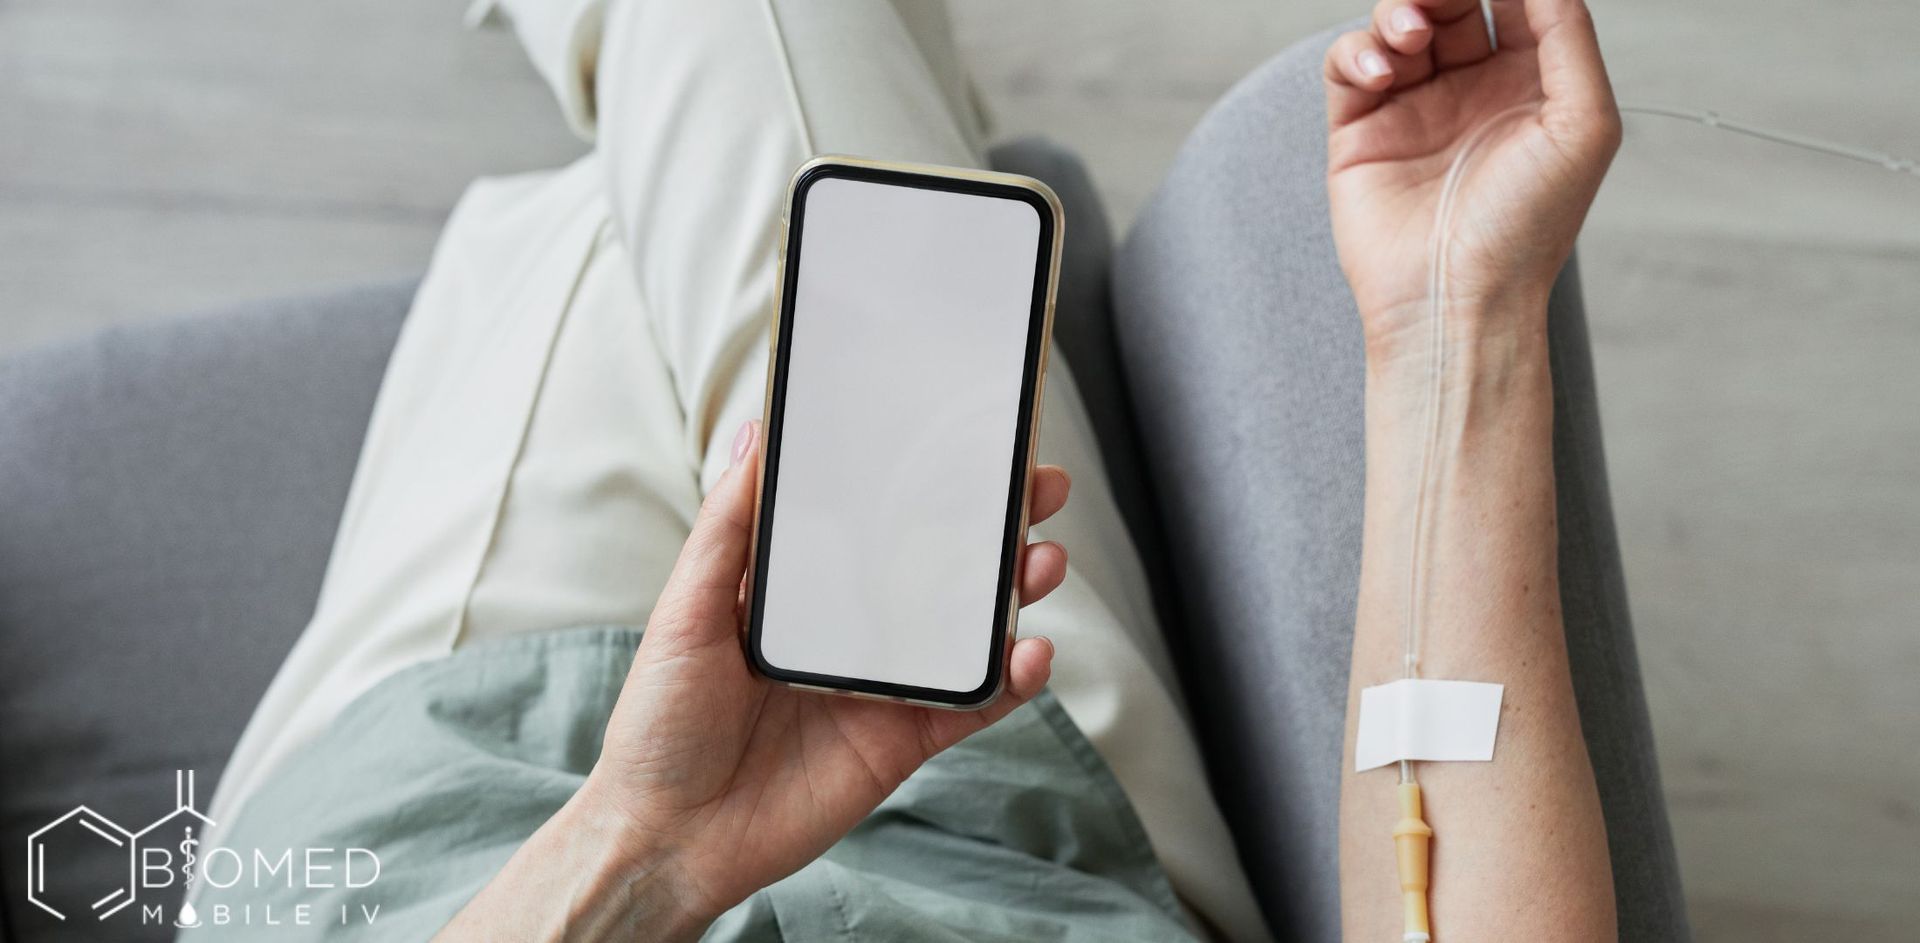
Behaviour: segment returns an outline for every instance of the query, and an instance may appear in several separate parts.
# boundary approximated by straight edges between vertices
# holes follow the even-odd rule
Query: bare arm
[[[1428,397],[1427,238],[1442,178],[1462,142],[1491,117],[1526,101],[1540,101],[1539,111],[1501,123],[1462,184],[1450,255],[1440,479],[1430,524],[1421,663],[1423,677],[1501,682],[1505,695],[1493,762],[1416,764],[1434,837],[1430,899],[1435,940],[1614,940],[1617,934],[1604,824],[1574,702],[1559,604],[1551,443],[1552,408],[1545,325],[1546,299],[1619,138],[1618,120],[1586,8],[1577,0],[1495,0],[1501,48],[1490,49],[1476,0],[1383,0],[1370,30],[1345,35],[1328,54],[1330,192],[1341,259],[1361,310],[1368,343],[1366,516],[1342,789],[1341,872],[1346,938],[1356,941],[1400,940],[1403,910],[1391,834],[1400,815],[1395,768],[1351,772],[1360,688],[1402,678],[1410,544]]]
[[[1503,300],[1513,311],[1487,320],[1526,323],[1527,329],[1492,329],[1457,340],[1475,355],[1448,369],[1449,396],[1464,416],[1433,525],[1428,614],[1421,646],[1422,673],[1429,678],[1502,682],[1505,692],[1494,762],[1418,764],[1428,821],[1434,829],[1431,905],[1436,939],[1614,940],[1612,885],[1603,820],[1573,698],[1559,606],[1551,448],[1552,411],[1544,329],[1545,295]],[[1400,939],[1401,903],[1391,834],[1399,815],[1394,767],[1354,774],[1351,754],[1361,688],[1402,677],[1408,541],[1415,475],[1424,436],[1425,360],[1383,353],[1370,357],[1367,386],[1368,475],[1361,584],[1350,687],[1341,819],[1343,898],[1347,936],[1356,941]]]

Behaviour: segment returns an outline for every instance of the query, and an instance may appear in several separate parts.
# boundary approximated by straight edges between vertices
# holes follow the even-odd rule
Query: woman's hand
[[[732,465],[709,494],[655,608],[608,726],[600,760],[576,796],[524,844],[503,869],[438,936],[446,940],[668,940],[697,938],[719,913],[820,856],[931,756],[1005,716],[1037,693],[1048,679],[1053,648],[1045,638],[1016,643],[1005,692],[984,710],[963,713],[804,692],[772,683],[750,672],[738,637],[759,457],[758,423],[748,423],[735,439]],[[1065,579],[1066,551],[1051,541],[1026,546],[1018,573],[1021,605],[1045,597]],[[1043,521],[1064,507],[1071,483],[1062,468],[1040,465],[1033,478],[1030,520]]]
[[[1329,121],[1329,185],[1333,227],[1340,257],[1363,318],[1370,348],[1378,350],[1425,320],[1430,237],[1442,184],[1455,153],[1483,122],[1519,104],[1538,101],[1538,111],[1506,119],[1483,142],[1458,191],[1447,274],[1450,306],[1469,318],[1483,312],[1544,312],[1544,303],[1621,137],[1620,122],[1589,14],[1582,0],[1492,0],[1500,47],[1492,50],[1478,0],[1378,0],[1370,29],[1343,35],[1324,59]]]
[[[736,439],[731,468],[709,494],[667,586],[658,602],[607,731],[602,757],[577,800],[597,811],[587,817],[619,831],[621,851],[650,900],[679,908],[695,926],[809,862],[837,841],[931,756],[1004,716],[1036,694],[1048,680],[1053,645],[1045,639],[1023,639],[1014,646],[1007,688],[994,704],[977,712],[957,712],[811,693],[773,684],[749,671],[738,634],[759,456],[757,424],[749,424]],[[1067,555],[1057,543],[1028,545],[1018,575],[1022,605],[1044,597],[1064,580]],[[1030,517],[1037,522],[1054,515],[1067,501],[1070,479],[1060,467],[1040,466],[1034,478]]]

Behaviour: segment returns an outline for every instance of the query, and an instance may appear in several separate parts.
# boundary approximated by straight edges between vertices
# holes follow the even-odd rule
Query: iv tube
[[[1478,148],[1508,119],[1538,111],[1539,102],[1528,102],[1503,110],[1474,129],[1454,158],[1443,182],[1431,238],[1428,279],[1429,323],[1429,384],[1426,408],[1426,436],[1419,467],[1410,538],[1411,542],[1404,636],[1404,677],[1419,678],[1419,642],[1425,619],[1429,508],[1435,503],[1443,412],[1445,353],[1445,311],[1447,292],[1447,253],[1451,240],[1453,211],[1461,179]],[[1416,781],[1410,761],[1400,760],[1400,782],[1410,784]]]
[[[1410,533],[1404,648],[1404,677],[1419,678],[1421,638],[1426,618],[1429,529],[1444,460],[1441,439],[1443,433],[1446,353],[1447,262],[1458,190],[1474,155],[1499,127],[1517,117],[1537,112],[1541,103],[1532,100],[1498,112],[1473,130],[1456,154],[1443,181],[1429,243],[1428,298],[1430,375],[1425,420],[1426,440],[1421,454]],[[1423,820],[1423,799],[1411,760],[1399,760],[1401,818],[1393,830],[1406,918],[1403,943],[1428,943],[1432,940],[1426,897],[1429,885],[1431,827]],[[1620,112],[1689,121],[1709,128],[1877,166],[1892,172],[1920,176],[1920,165],[1910,159],[1723,118],[1715,112],[1648,104],[1619,105]]]
[[[1425,625],[1428,529],[1438,483],[1443,410],[1445,351],[1446,264],[1458,187],[1474,154],[1494,130],[1512,118],[1539,110],[1539,102],[1527,102],[1496,114],[1474,129],[1452,161],[1442,187],[1430,243],[1428,280],[1429,302],[1429,386],[1426,413],[1426,437],[1421,459],[1411,531],[1404,642],[1404,669],[1406,678],[1419,678],[1420,639]],[[1629,103],[1618,106],[1621,113],[1688,121],[1722,131],[1876,166],[1892,172],[1920,176],[1920,163],[1907,158],[1725,118],[1715,112],[1652,104]],[[1401,782],[1416,782],[1410,761],[1399,763]]]

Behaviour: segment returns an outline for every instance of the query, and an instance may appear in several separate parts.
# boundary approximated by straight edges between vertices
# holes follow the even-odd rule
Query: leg
[[[944,92],[957,83],[943,5],[875,0],[707,0],[698,3],[624,2],[611,5],[597,75],[597,145],[603,154],[616,228],[629,253],[643,306],[669,363],[686,419],[685,457],[709,486],[726,466],[726,447],[739,423],[761,414],[778,227],[789,178],[801,163],[819,153],[845,153],[959,166],[981,165],[978,132]],[[935,61],[950,63],[946,76],[934,71]],[[929,60],[921,49],[946,50]]]
[[[596,161],[588,160],[560,172],[478,183],[468,192],[447,227],[393,354],[374,410],[314,615],[253,713],[216,792],[209,814],[221,823],[293,752],[319,734],[349,702],[389,675],[474,639],[511,630],[644,621],[678,549],[700,494],[679,454],[679,414],[664,362],[639,316],[624,258],[607,225]]]
[[[1324,939],[1340,935],[1336,832],[1344,708],[1359,559],[1363,467],[1361,335],[1326,223],[1324,111],[1319,72],[1329,33],[1292,48],[1239,85],[1190,137],[1161,191],[1142,216],[1115,267],[1117,333],[1134,389],[1142,433],[1180,579],[1188,632],[1173,631],[1223,797],[1273,927],[1283,938]],[[1567,635],[1581,714],[1607,817],[1623,939],[1685,939],[1685,925],[1612,529],[1577,281],[1568,272],[1550,304],[1561,583]]]
[[[611,9],[598,80],[598,144],[605,156],[614,215],[636,269],[636,281],[686,414],[686,458],[709,485],[724,467],[727,441],[740,422],[759,415],[763,396],[777,223],[791,172],[814,152],[866,154],[962,165],[979,164],[978,132],[960,94],[965,82],[943,65],[955,60],[940,6],[864,0],[727,1],[699,5],[631,4]],[[1048,634],[1062,647],[1052,687],[1126,787],[1176,885],[1197,910],[1241,939],[1264,934],[1236,864],[1225,852],[1231,840],[1211,802],[1136,558],[1107,484],[1089,421],[1064,362],[1056,358],[1041,429],[1040,459],[1071,468],[1077,483],[1069,508],[1040,531],[1067,544],[1074,560],[1065,586],[1022,616],[1022,632]],[[689,115],[727,115],[729,120],[687,121]]]

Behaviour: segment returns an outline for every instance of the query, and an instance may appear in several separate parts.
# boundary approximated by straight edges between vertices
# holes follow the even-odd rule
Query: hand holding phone
[[[1045,186],[1027,177],[824,157],[803,166],[791,185],[765,415],[766,444],[748,594],[747,658],[759,673],[777,681],[810,688],[951,708],[976,709],[991,702],[1002,685],[1019,602],[1016,572],[1023,547],[1062,229],[1059,202]]]
[[[655,931],[682,922],[688,939],[697,938],[704,922],[823,853],[934,754],[999,720],[1038,693],[1049,678],[1053,647],[1046,639],[1022,639],[1010,654],[1004,695],[982,710],[963,712],[829,696],[769,682],[748,669],[739,641],[741,581],[746,568],[761,441],[753,427],[744,430],[731,468],[709,495],[655,610],[611,718],[600,759],[575,801],[518,853],[536,863],[579,859],[583,841],[602,848],[610,869],[623,876],[646,874],[648,887],[635,890]],[[1019,598],[1034,602],[1058,586],[1066,573],[1066,553],[1055,543],[1026,547]],[[1059,467],[1039,466],[1028,505],[1034,522],[1050,517],[1066,504],[1070,481]],[[527,908],[527,894],[508,894],[500,905],[517,914]]]
[[[984,214],[1010,224],[1007,232],[972,231],[967,238],[1016,236],[1024,262],[964,267],[966,278],[1005,280],[1002,310],[983,312],[974,341],[984,350],[1002,348],[993,369],[953,380],[973,388],[956,402],[997,401],[975,429],[938,440],[994,450],[996,464],[981,483],[885,456],[917,446],[908,430],[865,428],[879,438],[869,454],[903,489],[889,503],[857,490],[837,506],[866,524],[873,537],[836,562],[856,586],[863,574],[901,572],[888,526],[936,526],[956,511],[984,505],[995,529],[965,548],[976,577],[953,582],[967,605],[900,628],[906,643],[946,625],[964,630],[964,665],[957,695],[941,705],[981,707],[964,712],[815,694],[756,674],[741,643],[743,591],[751,557],[765,575],[772,515],[755,501],[773,477],[762,473],[776,437],[756,423],[744,425],[734,443],[731,466],[708,495],[652,616],[611,716],[598,762],[575,797],[528,840],[439,937],[457,939],[568,921],[587,928],[644,924],[661,939],[697,939],[720,913],[825,852],[931,756],[1004,717],[1043,689],[1054,652],[1047,639],[1011,641],[1012,608],[1039,600],[1061,584],[1066,572],[1066,551],[1052,543],[1025,544],[1025,524],[1045,520],[1064,506],[1071,483],[1063,469],[1031,464],[1057,249],[1058,211],[1042,187],[1016,199],[1032,209]],[[788,533],[781,536],[775,563],[822,549]],[[907,326],[938,307],[917,308],[906,292],[891,296]],[[806,621],[774,621],[804,648],[813,630]],[[834,365],[802,345],[800,376]],[[819,432],[809,420],[791,425],[789,444]],[[927,389],[910,381],[891,391],[903,401]],[[957,572],[935,564],[917,577],[948,580]],[[961,488],[974,497],[968,506],[956,506],[945,488]],[[909,216],[907,220],[953,226],[965,219]],[[792,294],[783,291],[783,322],[793,325]],[[988,194],[1009,194],[1004,179],[990,178]],[[790,239],[787,284],[800,260]],[[872,392],[869,376],[848,378],[856,389]],[[890,332],[891,344],[930,337]],[[974,298],[947,285],[930,294]],[[924,421],[951,429],[958,418]],[[807,305],[802,317],[828,310]],[[1008,260],[1012,252],[975,257]]]

